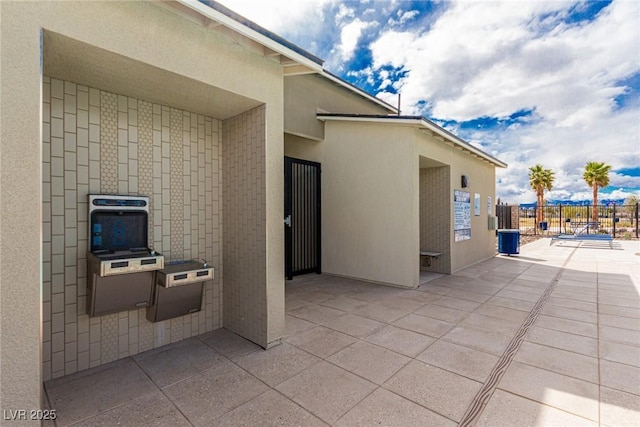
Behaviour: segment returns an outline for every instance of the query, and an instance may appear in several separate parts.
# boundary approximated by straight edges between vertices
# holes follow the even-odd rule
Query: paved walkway
[[[283,344],[267,351],[225,330],[220,330],[44,384],[50,406],[58,411],[57,425],[107,426],[274,425],[515,426],[639,426],[640,422],[640,247],[639,242],[615,242],[614,250],[605,245],[565,242],[549,246],[548,238],[523,246],[519,256],[500,256],[448,276],[437,277],[412,291],[322,275],[306,275],[286,284],[286,337]]]

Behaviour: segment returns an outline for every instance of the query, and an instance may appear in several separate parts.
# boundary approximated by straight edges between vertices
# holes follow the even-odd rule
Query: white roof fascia
[[[456,145],[463,149],[468,151],[500,167],[507,168],[507,164],[475,147],[467,142],[437,125],[423,118],[421,121],[424,126],[431,131],[454,143]]]
[[[408,117],[406,118],[390,116],[389,118],[372,116],[353,116],[343,115],[339,116],[333,115],[326,115],[318,114],[317,118],[320,120],[362,122],[407,125],[428,130],[438,135],[455,146],[487,161],[499,167],[505,168],[509,165],[491,156],[431,122],[423,118],[414,118]]]
[[[259,33],[237,21],[210,7],[196,0],[174,0],[177,2],[199,13],[205,17],[219,23],[275,52],[281,54],[310,69],[315,72],[321,72],[323,68],[321,64],[316,63],[291,49],[275,41],[264,35]]]
[[[342,121],[359,122],[382,123],[390,123],[404,125],[410,125],[415,127],[421,123],[420,119],[410,118],[395,118],[398,116],[390,116],[390,118],[386,118],[378,116],[368,116],[346,115],[337,116],[337,115],[317,113],[318,120],[325,121]]]

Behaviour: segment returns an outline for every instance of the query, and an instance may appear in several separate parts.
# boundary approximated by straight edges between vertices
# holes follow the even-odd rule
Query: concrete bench
[[[431,260],[433,259],[437,259],[440,255],[441,257],[442,253],[427,251],[420,251],[420,256],[423,261],[423,265],[426,266],[430,266],[431,264]]]

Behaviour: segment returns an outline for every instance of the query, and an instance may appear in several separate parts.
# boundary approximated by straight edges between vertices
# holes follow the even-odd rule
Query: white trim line
[[[345,115],[339,115],[317,113],[318,120],[325,121],[325,120],[334,121],[355,121],[359,122],[382,123],[390,123],[415,126],[421,123],[420,120],[413,118],[402,118],[402,116],[390,116],[390,118],[371,116]]]

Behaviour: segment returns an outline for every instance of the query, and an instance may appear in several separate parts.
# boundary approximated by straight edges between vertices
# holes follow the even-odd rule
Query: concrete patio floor
[[[640,418],[640,243],[616,240],[614,246],[568,242],[550,246],[547,238],[522,246],[520,256],[498,256],[452,275],[427,275],[418,290],[405,290],[323,275],[304,275],[286,284],[286,336],[282,344],[267,351],[223,329],[45,383],[49,406],[57,411],[56,425],[108,426],[277,425],[510,426],[639,426]]]

